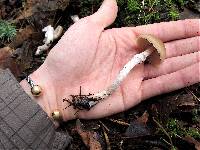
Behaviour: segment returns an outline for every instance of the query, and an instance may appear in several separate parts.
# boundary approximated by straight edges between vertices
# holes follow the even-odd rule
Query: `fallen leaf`
[[[21,73],[21,71],[18,65],[15,60],[11,57],[12,55],[12,53],[13,49],[9,47],[3,47],[5,48],[0,48],[0,69],[5,69],[9,68],[16,78],[20,73]]]
[[[181,95],[179,98],[179,102],[178,106],[181,107],[195,107],[196,105],[196,104],[192,95],[190,94],[183,94],[185,95]]]
[[[184,140],[190,143],[195,145],[196,150],[200,150],[200,142],[196,140],[192,137],[191,136],[187,136],[183,138]]]
[[[137,121],[141,123],[146,124],[148,120],[149,115],[146,110],[141,117],[137,118]]]
[[[147,124],[149,114],[146,112],[144,112],[142,116],[131,122],[129,127],[127,129],[125,133],[126,136],[134,138],[139,137],[146,136],[151,134],[150,129],[147,127],[146,122]]]
[[[17,34],[15,38],[11,43],[9,46],[13,48],[16,48],[23,44],[24,41],[31,37],[34,31],[34,29],[29,25],[25,27],[26,28],[20,29],[17,33]]]
[[[27,18],[33,15],[33,14],[38,12],[53,11],[60,9],[63,10],[68,6],[69,2],[69,0],[51,0],[53,1],[45,0],[27,0],[26,2],[23,10],[20,14],[15,20],[16,21],[18,20]]]
[[[97,138],[98,140],[97,136],[98,137],[96,132],[90,131],[85,131],[83,128],[83,126],[79,119],[77,119],[76,124],[76,129],[79,134],[81,137],[85,145],[91,150],[100,150],[102,149],[101,145],[98,141]]]
[[[0,2],[0,19],[4,19],[7,14],[6,11],[5,5],[2,4],[2,2]]]

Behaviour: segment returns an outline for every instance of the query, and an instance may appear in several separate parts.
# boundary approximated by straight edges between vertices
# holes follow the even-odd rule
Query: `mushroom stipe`
[[[72,99],[72,100],[67,99],[63,99],[63,102],[66,101],[70,104],[68,107],[73,105],[74,109],[82,110],[88,110],[88,111],[94,106],[104,99],[112,95],[113,92],[119,87],[121,83],[127,76],[132,69],[138,64],[144,63],[147,58],[151,63],[152,65],[157,66],[164,61],[164,60],[166,56],[166,49],[163,42],[155,36],[146,34],[147,35],[142,35],[138,36],[137,41],[138,46],[139,44],[139,49],[141,53],[134,55],[131,59],[122,69],[119,73],[116,78],[110,86],[104,90],[96,94],[81,95],[81,87],[79,95],[71,95]]]

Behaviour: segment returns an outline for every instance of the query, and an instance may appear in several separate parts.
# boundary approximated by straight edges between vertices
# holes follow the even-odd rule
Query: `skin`
[[[105,30],[106,27],[113,23],[117,15],[117,6],[115,0],[104,0],[103,4],[95,14],[81,19],[69,28],[57,44],[50,52],[44,63],[40,68],[30,75],[34,82],[42,87],[43,93],[40,97],[36,98],[31,95],[29,86],[26,81],[22,80],[21,85],[24,89],[47,113],[51,117],[52,110],[59,109],[62,113],[65,121],[77,118],[90,119],[103,117],[124,111],[151,97],[176,90],[196,83],[200,81],[199,75],[200,61],[199,20],[182,20],[174,22],[166,22],[135,27],[116,28]],[[130,59],[134,55],[139,52],[138,46],[136,42],[136,37],[141,34],[151,34],[161,39],[165,43],[167,57],[163,63],[157,67],[141,64],[134,68],[116,91],[108,98],[99,103],[89,111],[80,111],[75,114],[76,110],[71,107],[64,108],[69,104],[63,101],[64,98],[70,98],[70,95],[75,95],[79,94],[79,89],[82,85],[82,94],[96,93],[108,87],[113,81],[121,69]]]

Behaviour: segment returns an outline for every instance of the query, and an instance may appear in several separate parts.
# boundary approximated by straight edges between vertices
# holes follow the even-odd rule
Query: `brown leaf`
[[[196,104],[192,95],[190,94],[183,94],[185,95],[181,95],[179,98],[179,102],[178,106],[181,107],[195,107],[196,105]]]
[[[97,137],[97,133],[92,131],[85,131],[83,128],[83,126],[79,119],[77,119],[76,124],[76,129],[77,131],[81,137],[85,145],[91,150],[101,150],[102,148],[100,143],[98,142]]]
[[[13,49],[12,49],[9,47],[3,47],[5,48],[0,48],[0,69],[5,69],[9,68],[13,74],[17,77],[20,73],[21,72],[19,67],[15,61],[11,56]]]
[[[200,150],[200,142],[199,142],[192,137],[191,136],[187,136],[183,138],[184,140],[190,143],[195,145],[196,150]]]
[[[127,129],[125,133],[126,136],[134,138],[139,137],[150,135],[151,133],[150,129],[147,127],[146,122],[147,124],[149,114],[146,112],[144,112],[144,114],[142,116],[135,120],[131,122],[129,127]]]
[[[69,2],[69,0],[51,0],[53,1],[45,0],[27,0],[25,4],[24,9],[20,14],[15,20],[16,21],[20,19],[24,19],[31,16],[35,13],[39,12],[52,11],[60,9],[63,10],[65,9]]]
[[[149,115],[147,111],[145,111],[141,117],[137,118],[137,121],[141,123],[146,124],[148,120]]]
[[[16,48],[23,44],[23,42],[29,38],[30,38],[34,31],[32,27],[30,25],[28,26],[24,27],[26,28],[20,29],[17,33],[17,34],[15,38],[10,45],[10,47],[15,48]]]
[[[0,2],[0,19],[6,18],[4,17],[7,15],[5,5],[2,4],[2,2]]]

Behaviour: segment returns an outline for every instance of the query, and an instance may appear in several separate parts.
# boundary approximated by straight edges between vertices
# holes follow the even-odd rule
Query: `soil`
[[[200,107],[199,102],[200,92],[200,83],[198,83],[189,87],[166,94],[155,97],[141,103],[135,107],[124,112],[108,117],[96,120],[82,120],[78,121],[74,120],[63,123],[59,130],[67,131],[72,138],[73,139],[71,145],[66,149],[79,149],[84,150],[94,146],[98,149],[110,149],[114,150],[118,149],[123,150],[166,150],[170,149],[191,150],[200,148],[199,146],[200,138]],[[37,56],[33,55],[38,46],[42,44],[44,36],[41,32],[42,28],[50,24],[63,26],[65,30],[73,23],[70,16],[77,13],[80,17],[84,17],[84,14],[80,5],[80,1],[71,1],[71,4],[66,1],[50,1],[48,7],[45,5],[47,1],[41,0],[40,2],[32,0],[27,5],[24,1],[16,0],[12,1],[4,0],[0,2],[0,18],[14,23],[18,30],[16,39],[12,41],[6,41],[0,42],[0,48],[7,46],[11,47],[11,54],[6,52],[6,57],[2,56],[5,60],[0,62],[0,67],[3,68],[9,67],[19,81],[25,78],[25,76],[37,69],[43,62],[47,55],[47,53]],[[185,6],[179,8],[180,14],[180,19],[191,18],[199,18],[199,9],[198,2],[196,1],[189,0]],[[119,15],[116,22],[110,27],[117,27],[125,25]],[[99,5],[93,5],[87,8],[88,14],[89,14],[95,11]],[[156,22],[170,20],[165,14],[165,12],[159,12],[163,14],[163,18]],[[133,25],[142,24],[135,21]],[[196,131],[190,133],[190,129]],[[157,21],[153,20],[150,20],[151,23]],[[55,45],[57,41],[55,41],[52,46]]]

